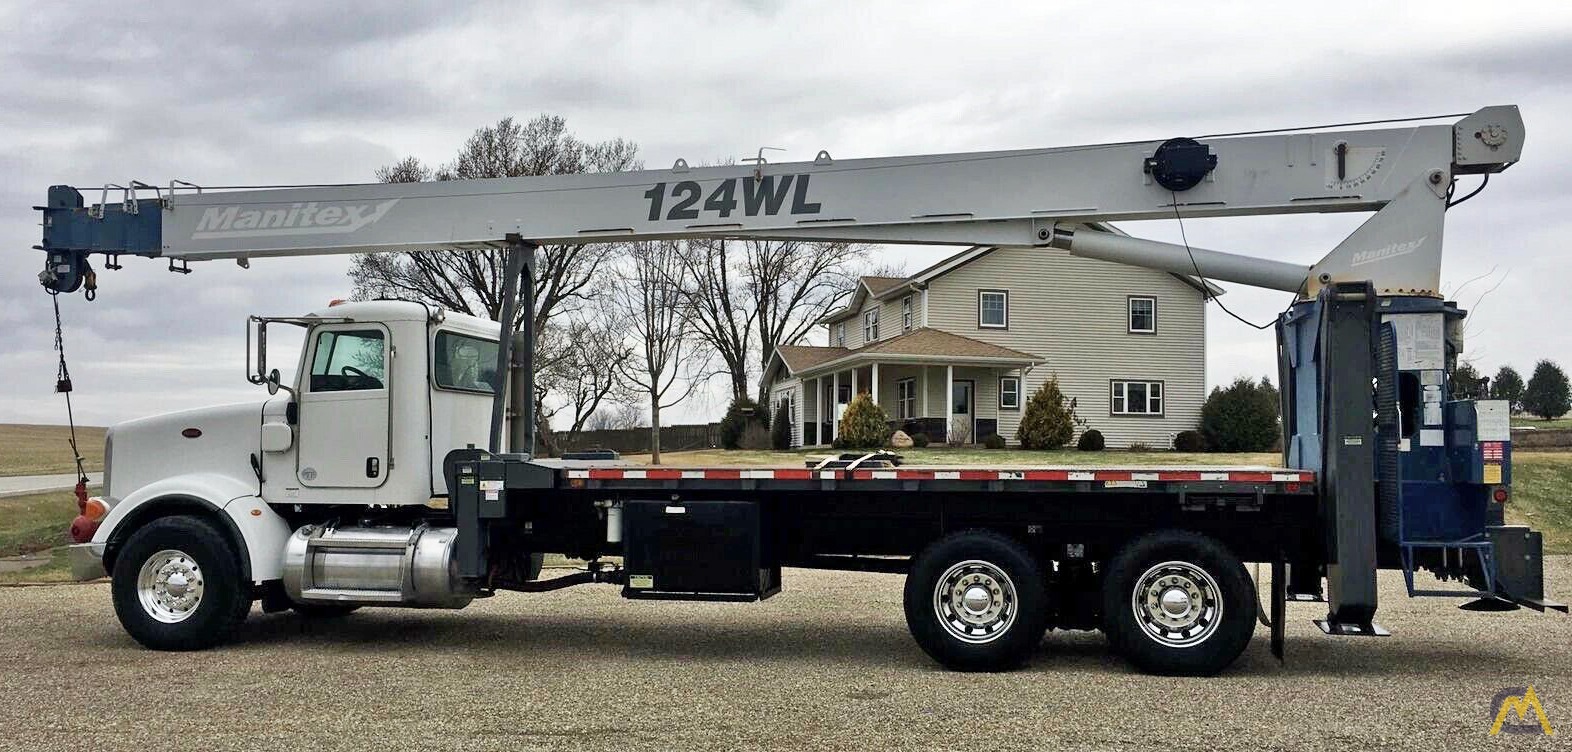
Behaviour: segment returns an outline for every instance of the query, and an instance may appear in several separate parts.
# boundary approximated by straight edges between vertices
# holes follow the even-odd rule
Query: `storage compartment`
[[[780,567],[764,564],[759,505],[753,502],[731,501],[629,501],[623,506],[624,568],[628,578],[622,594],[629,598],[689,600],[750,601],[767,598],[780,590]]]

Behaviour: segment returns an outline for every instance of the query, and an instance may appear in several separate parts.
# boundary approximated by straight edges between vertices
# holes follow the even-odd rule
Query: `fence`
[[[576,434],[558,433],[555,438],[561,451],[572,451],[597,448],[611,449],[623,454],[640,454],[651,452],[651,428],[647,428],[582,431]],[[719,445],[719,422],[710,424],[663,426],[660,434],[662,451],[678,451],[713,448]]]
[[[1537,430],[1512,430],[1511,436],[1514,449],[1566,450],[1572,447],[1572,429],[1539,429]]]

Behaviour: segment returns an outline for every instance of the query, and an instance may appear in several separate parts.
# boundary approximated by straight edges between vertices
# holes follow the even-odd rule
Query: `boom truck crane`
[[[782,566],[905,574],[904,615],[919,646],[945,667],[1001,670],[1024,662],[1049,628],[1104,630],[1118,653],[1146,672],[1211,675],[1243,651],[1260,617],[1281,659],[1288,603],[1325,603],[1318,625],[1330,636],[1377,636],[1377,570],[1401,570],[1409,595],[1471,598],[1471,609],[1567,608],[1544,598],[1540,533],[1503,523],[1512,477],[1507,403],[1449,397],[1464,313],[1439,293],[1443,224],[1459,176],[1489,177],[1519,161],[1525,132],[1516,106],[1494,106],[1435,125],[1401,121],[1048,149],[838,160],[821,151],[812,162],[637,171],[606,174],[223,191],[183,184],[107,186],[93,205],[71,186],[52,186],[43,213],[44,286],[55,295],[93,286],[92,255],[162,257],[178,272],[194,261],[400,250],[487,249],[506,255],[505,302],[531,306],[528,271],[537,245],[681,238],[732,238],[1027,247],[1291,292],[1298,298],[1277,320],[1284,439],[1283,468],[916,468],[878,457],[795,468],[668,468],[533,458],[531,316],[514,332],[511,309],[496,323],[409,301],[351,302],[295,317],[250,317],[247,376],[271,395],[261,403],[180,412],[116,425],[106,436],[104,494],[86,503],[70,558],[79,577],[110,575],[117,618],[135,639],[153,649],[196,649],[220,643],[258,600],[264,610],[335,616],[365,606],[456,608],[503,591],[541,592],[577,584],[612,583],[628,598],[756,602],[780,591]],[[1353,211],[1374,213],[1320,261],[1308,265],[1134,238],[1110,228],[1115,221]],[[303,327],[306,341],[290,384],[269,366],[268,328]],[[541,581],[540,556],[552,552],[590,560],[588,570]],[[1266,608],[1242,562],[1269,563],[1273,577]]]

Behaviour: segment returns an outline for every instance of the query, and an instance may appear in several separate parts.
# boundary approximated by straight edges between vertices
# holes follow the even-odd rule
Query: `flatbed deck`
[[[685,468],[618,464],[586,465],[558,469],[564,486],[571,488],[615,490],[704,488],[731,487],[750,490],[772,487],[784,490],[882,490],[1069,491],[1134,490],[1240,492],[1295,495],[1315,493],[1315,474],[1307,471],[1259,466],[1220,467],[1214,466],[1155,467],[995,466],[914,466],[826,469],[746,466]]]

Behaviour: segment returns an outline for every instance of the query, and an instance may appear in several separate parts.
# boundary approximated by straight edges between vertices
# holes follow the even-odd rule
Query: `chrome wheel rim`
[[[1203,569],[1189,562],[1169,561],[1152,566],[1138,579],[1132,595],[1131,606],[1136,619],[1148,637],[1165,646],[1184,648],[1199,645],[1215,633],[1222,619],[1223,607],[1219,588],[1214,578]]]
[[[160,622],[177,623],[190,617],[200,606],[204,590],[204,579],[200,568],[192,557],[180,550],[166,549],[153,554],[145,561],[139,572],[137,584],[138,601],[146,613]]]
[[[988,562],[977,560],[968,560],[953,565],[940,577],[935,587],[933,602],[936,616],[949,635],[964,642],[978,644],[991,642],[1008,632],[1019,612],[1017,592],[1012,580],[1002,569]]]

